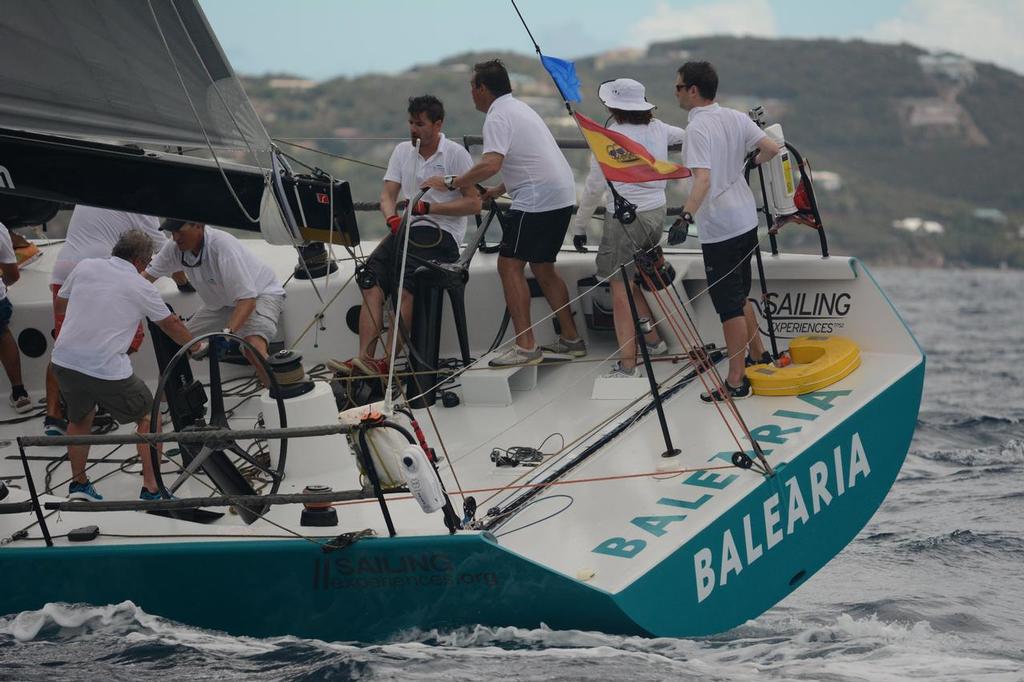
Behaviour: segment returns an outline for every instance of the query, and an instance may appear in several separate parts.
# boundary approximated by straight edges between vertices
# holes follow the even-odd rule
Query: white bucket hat
[[[643,84],[635,80],[627,78],[622,78],[602,83],[599,88],[598,96],[607,107],[625,111],[648,111],[655,108],[655,105],[647,101],[645,97],[645,88]]]

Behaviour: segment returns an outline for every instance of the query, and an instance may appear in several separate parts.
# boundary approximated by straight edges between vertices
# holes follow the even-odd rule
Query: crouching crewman
[[[127,352],[142,318],[150,318],[178,344],[187,344],[193,337],[179,318],[170,312],[155,286],[140,275],[152,258],[153,242],[144,231],[133,229],[124,233],[113,248],[111,258],[86,258],[75,267],[57,292],[55,311],[65,316],[61,334],[57,338],[51,359],[60,389],[65,399],[69,421],[67,435],[89,435],[97,406],[104,408],[121,424],[135,422],[139,433],[149,433],[153,396],[146,385],[134,372]],[[102,499],[89,480],[86,470],[89,445],[73,445],[68,449],[72,472],[68,498],[87,501]],[[159,498],[148,446],[140,443],[137,448],[143,471],[143,487],[139,499],[148,500]]]

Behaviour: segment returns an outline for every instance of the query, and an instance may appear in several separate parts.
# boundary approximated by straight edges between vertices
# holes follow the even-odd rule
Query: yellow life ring
[[[748,367],[745,372],[755,394],[767,396],[799,395],[821,389],[833,384],[852,373],[860,364],[860,350],[856,343],[846,337],[832,336],[801,336],[792,341],[788,350],[793,363],[784,367],[777,367],[771,364],[761,364]]]

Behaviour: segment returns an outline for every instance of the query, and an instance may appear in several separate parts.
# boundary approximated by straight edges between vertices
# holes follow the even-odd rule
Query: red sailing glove
[[[402,220],[398,215],[392,215],[387,218],[386,222],[392,234],[397,234],[401,224]]]
[[[423,201],[422,200],[417,202],[414,206],[412,211],[413,215],[426,215],[430,213],[430,208],[431,206],[429,202]]]

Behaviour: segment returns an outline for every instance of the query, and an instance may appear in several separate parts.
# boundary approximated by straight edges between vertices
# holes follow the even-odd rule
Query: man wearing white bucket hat
[[[635,253],[649,251],[660,243],[666,216],[665,179],[640,183],[612,182],[616,193],[637,206],[636,220],[627,225],[614,217],[613,197],[609,197],[605,209],[604,228],[596,260],[597,276],[610,282],[614,322],[620,358],[606,378],[627,378],[640,376],[636,363],[635,329],[628,301],[626,286],[619,275],[620,266],[625,265],[640,317],[651,318],[651,311],[633,279],[636,269],[633,261]],[[669,145],[683,143],[685,130],[664,123],[653,116],[654,105],[646,100],[644,84],[632,79],[621,78],[601,84],[598,95],[615,119],[608,128],[637,142],[656,158],[667,159]],[[594,156],[573,227],[575,246],[582,251],[586,242],[586,228],[608,185]],[[652,354],[665,354],[668,350],[667,343],[659,338],[654,329],[645,337]]]

